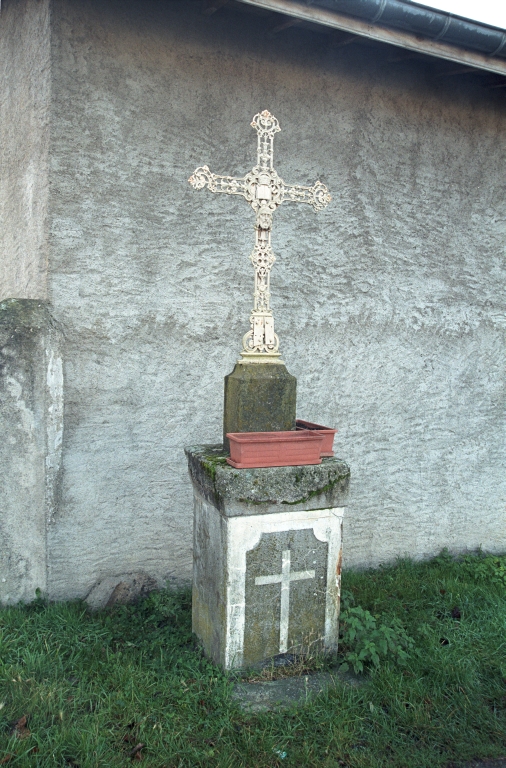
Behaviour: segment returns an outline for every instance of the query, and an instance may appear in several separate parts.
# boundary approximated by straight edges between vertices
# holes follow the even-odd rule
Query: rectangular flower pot
[[[322,449],[321,456],[324,457],[330,457],[334,456],[333,445],[334,437],[337,431],[337,430],[310,422],[298,419],[296,421],[296,430],[308,430],[323,435]]]
[[[321,464],[321,449],[323,436],[307,430],[298,430],[296,431],[262,432],[226,433],[230,443],[230,457],[226,461],[235,468],[249,468]]]

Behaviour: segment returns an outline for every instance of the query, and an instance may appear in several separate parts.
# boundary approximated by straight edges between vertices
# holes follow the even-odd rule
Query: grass
[[[47,604],[40,600],[28,606],[4,609],[0,614],[0,765],[36,768],[111,768],[138,763],[148,768],[167,768],[208,766],[258,768],[280,766],[433,768],[460,764],[473,758],[506,756],[506,558],[475,556],[456,561],[444,554],[432,561],[415,564],[407,560],[374,571],[344,573],[348,629],[340,661],[356,652],[349,630],[353,607],[358,606],[375,619],[376,628],[402,625],[404,634],[413,640],[404,659],[388,648],[379,651],[377,664],[366,654],[364,684],[358,687],[339,685],[296,709],[246,716],[231,699],[232,677],[220,672],[199,653],[191,634],[189,593],[166,590],[152,595],[137,605],[91,614],[81,603]]]

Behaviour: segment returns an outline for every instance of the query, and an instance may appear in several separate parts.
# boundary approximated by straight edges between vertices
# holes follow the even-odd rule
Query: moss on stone
[[[33,299],[21,299],[9,298],[0,302],[0,325],[9,326],[15,329],[27,328],[31,331],[38,330],[47,326],[50,319],[48,308],[48,304],[41,300]]]
[[[213,454],[205,455],[201,457],[202,466],[206,474],[214,481],[216,477],[216,470],[217,466],[222,466],[227,464],[226,459],[227,459],[227,455],[223,453],[219,454]]]
[[[280,509],[288,505],[295,508],[305,505],[309,508],[315,508],[341,506],[346,495],[350,476],[349,467],[341,460],[335,457],[324,458],[319,465],[241,469],[235,469],[226,463],[227,455],[222,444],[192,446],[185,449],[189,462],[190,475],[200,494],[209,502],[226,514],[233,509],[243,508],[242,514],[248,514],[247,509],[258,510],[265,506],[270,507],[280,505]]]
[[[334,479],[330,481],[324,486],[320,488],[315,489],[311,491],[305,496],[299,499],[293,501],[289,501],[283,500],[281,503],[285,505],[293,505],[305,503],[316,496],[328,493],[334,489],[337,484],[348,479],[349,473],[339,475]]]

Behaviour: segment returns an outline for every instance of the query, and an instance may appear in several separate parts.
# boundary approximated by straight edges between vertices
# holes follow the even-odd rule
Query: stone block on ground
[[[337,670],[297,676],[291,676],[275,680],[236,683],[233,690],[232,697],[246,713],[254,713],[302,705],[315,696],[325,692],[340,685],[358,686],[362,683],[361,679],[349,673],[344,673]]]
[[[145,596],[150,592],[158,588],[156,580],[145,573],[141,572],[127,573],[104,578],[95,585],[86,597],[86,603],[93,609],[110,608],[116,605],[122,605],[132,603]]]

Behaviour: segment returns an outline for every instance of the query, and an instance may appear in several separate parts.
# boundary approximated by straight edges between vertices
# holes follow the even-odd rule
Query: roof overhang
[[[238,0],[243,3],[286,15],[296,19],[337,29],[353,35],[360,36],[427,55],[443,59],[474,68],[506,76],[506,59],[498,58],[436,40],[427,39],[415,34],[369,22],[316,5],[294,0]]]

